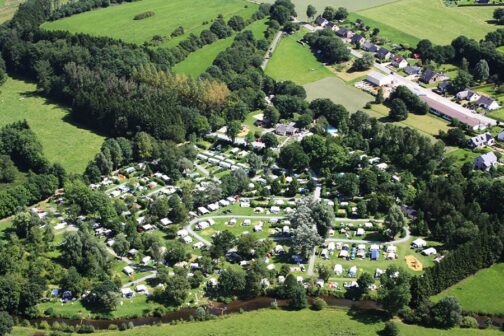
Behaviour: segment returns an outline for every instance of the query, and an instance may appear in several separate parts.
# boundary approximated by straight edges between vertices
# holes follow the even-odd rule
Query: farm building
[[[392,77],[388,75],[383,74],[379,72],[373,71],[367,76],[366,80],[372,84],[377,86],[381,86],[390,85],[392,82]]]

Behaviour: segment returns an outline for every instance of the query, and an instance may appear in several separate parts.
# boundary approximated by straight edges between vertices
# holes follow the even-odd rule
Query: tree
[[[307,6],[306,14],[308,18],[313,19],[315,16],[317,12],[316,8],[312,5],[311,4]]]
[[[339,7],[336,11],[334,15],[334,19],[337,20],[344,20],[348,17],[348,13],[347,9],[343,7]]]
[[[382,336],[398,336],[399,334],[399,329],[396,323],[392,321],[387,321],[385,324],[382,334],[384,335]]]
[[[124,233],[118,233],[114,238],[114,243],[112,247],[115,253],[119,256],[124,256],[126,255],[130,248],[130,244],[126,237]]]
[[[239,133],[241,129],[241,122],[237,120],[232,120],[228,125],[226,131],[226,135],[227,135],[234,141],[236,137]]]
[[[312,202],[311,207],[310,205],[311,211],[311,216],[316,224],[318,234],[322,237],[327,237],[329,230],[334,227],[335,220],[335,216],[333,208],[325,202],[316,201],[318,202]]]
[[[166,284],[165,289],[163,293],[163,299],[164,303],[174,306],[178,306],[182,304],[186,299],[188,295],[191,288],[186,274],[176,274],[173,276],[168,278]]]
[[[254,170],[258,170],[262,168],[262,164],[263,164],[261,156],[258,155],[254,153],[250,153],[247,160],[249,164]]]
[[[462,310],[461,306],[455,297],[451,297],[449,296],[442,299],[432,307],[431,312],[434,323],[440,327],[445,328],[450,328],[456,326],[460,324],[462,320]]]
[[[317,266],[319,277],[319,278],[327,282],[332,274],[332,270],[331,267],[327,264],[320,264]]]
[[[407,221],[402,210],[398,205],[394,204],[389,210],[385,218],[384,222],[384,226],[390,238],[392,239],[406,227]]]
[[[236,238],[230,231],[225,230],[217,234],[212,237],[212,245],[210,249],[210,253],[213,258],[218,258],[224,256],[227,251],[233,246]]]
[[[63,275],[60,281],[60,286],[63,291],[69,291],[76,297],[81,296],[79,295],[83,293],[82,278],[78,272],[75,267],[70,267]]]
[[[497,24],[503,25],[504,23],[504,8],[498,8],[494,10],[493,14],[493,18],[496,20]]]
[[[458,92],[464,90],[469,87],[470,87],[473,80],[473,78],[471,74],[465,71],[461,70],[460,70],[457,76],[451,81],[452,87],[453,92]]]
[[[236,269],[232,267],[223,270],[219,278],[219,292],[224,296],[228,297],[233,295],[237,295],[243,292],[245,288],[246,284],[246,275],[244,271],[240,269]]]
[[[245,22],[243,18],[241,16],[235,15],[230,18],[227,24],[235,31],[240,31],[244,29],[245,27]]]
[[[144,132],[140,132],[135,135],[133,142],[133,154],[136,160],[141,161],[151,158],[154,150],[153,145],[153,141],[154,141],[150,135]]]
[[[365,295],[369,293],[370,289],[369,288],[373,283],[374,285],[374,279],[372,275],[366,272],[365,272],[360,275],[360,276],[357,281],[358,286],[357,289],[357,293],[355,297],[355,299],[359,300],[360,299]]]
[[[489,78],[490,74],[490,71],[489,66],[486,60],[485,59],[481,59],[476,64],[473,71],[474,75],[474,78],[479,81],[485,81]]]
[[[10,183],[14,181],[15,179],[16,174],[17,170],[14,164],[14,163],[9,156],[5,155],[0,155],[0,183]]]
[[[314,299],[313,298],[312,309],[318,311],[325,309],[327,307],[327,303],[326,302],[323,298],[318,297]]]
[[[266,146],[268,148],[274,148],[278,146],[278,140],[275,134],[271,132],[268,132],[261,136],[262,140],[262,141]]]
[[[308,304],[306,292],[305,288],[301,285],[297,284],[290,295],[289,300],[289,307],[293,309],[300,310],[306,308]]]
[[[283,25],[293,17],[297,16],[294,5],[290,0],[276,0],[274,4],[270,8],[270,15],[271,19],[275,20],[281,25]]]
[[[264,111],[264,116],[263,118],[266,123],[270,126],[273,126],[277,124],[280,118],[280,113],[277,108],[276,108],[273,106],[268,106]]]
[[[323,241],[322,237],[318,233],[314,227],[303,223],[291,231],[291,235],[292,249],[295,253],[299,254],[305,257],[309,255],[313,250],[316,246],[320,245]]]
[[[282,188],[281,184],[279,180],[279,178],[278,178],[274,180],[271,185],[271,194],[274,195],[280,195],[282,190]]]
[[[7,81],[7,76],[5,63],[4,60],[0,54],[0,86],[5,83],[6,79]]]
[[[388,267],[384,274],[381,275],[380,280],[381,286],[378,290],[378,301],[386,311],[393,315],[397,314],[401,309],[409,303],[411,299],[410,284],[410,276],[401,269],[393,265]]]
[[[397,121],[401,121],[407,119],[408,115],[408,110],[404,101],[398,98],[396,98],[391,101],[390,105],[390,109],[389,116],[392,120]]]
[[[83,300],[83,302],[103,309],[107,311],[112,311],[116,309],[119,303],[120,299],[120,295],[119,291],[117,287],[113,282],[109,280],[105,280],[105,281],[98,283],[91,291]]]
[[[375,59],[372,53],[365,52],[361,58],[356,58],[354,62],[353,63],[352,68],[357,71],[363,71],[368,69],[372,67],[374,63]]]
[[[308,166],[309,161],[309,157],[306,155],[301,146],[297,141],[283,147],[280,152],[279,161],[280,165],[286,168],[291,170],[298,171],[304,169]]]
[[[7,312],[1,311],[0,312],[0,336],[4,336],[10,334],[14,325],[14,322],[12,318]]]
[[[333,20],[334,18],[335,13],[335,9],[333,7],[327,6],[327,8],[326,6],[322,15],[322,17],[329,21]]]

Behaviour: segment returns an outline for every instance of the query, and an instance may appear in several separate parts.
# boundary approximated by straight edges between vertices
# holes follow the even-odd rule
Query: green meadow
[[[44,153],[50,162],[60,162],[68,172],[82,173],[89,160],[93,158],[100,148],[104,138],[86,129],[72,123],[68,121],[69,114],[68,110],[52,103],[37,94],[35,84],[9,78],[5,84],[0,87],[0,126],[20,120],[26,119],[33,130],[43,145]]]
[[[0,24],[8,20],[12,17],[22,0],[0,0]]]
[[[481,270],[476,274],[465,279],[432,298],[436,301],[447,296],[453,296],[457,298],[465,311],[469,311],[481,313],[496,314],[504,314],[504,263],[496,264],[489,268]]]
[[[191,33],[198,35],[203,30],[210,27],[212,21],[221,13],[226,20],[235,14],[248,19],[256,9],[258,5],[242,0],[191,0],[189,7],[187,0],[143,0],[138,2],[125,3],[87,12],[52,22],[44,23],[41,28],[52,30],[63,30],[75,33],[86,33],[97,36],[107,36],[138,44],[148,41],[155,35],[168,36],[179,26],[183,27],[185,33],[179,37],[167,40],[161,46],[170,47],[174,46],[186,38]],[[147,11],[153,11],[156,15],[142,20],[133,20],[134,16]]]
[[[377,27],[387,32],[387,27],[391,27],[396,30],[420,39],[430,39],[433,43],[440,44],[449,44],[455,38],[462,35],[479,40],[485,36],[488,32],[496,30],[498,27],[485,21],[492,19],[493,7],[445,7],[440,0],[401,0],[396,2],[357,12],[361,17],[370,19],[380,24]],[[373,26],[373,24],[370,20],[369,24]]]

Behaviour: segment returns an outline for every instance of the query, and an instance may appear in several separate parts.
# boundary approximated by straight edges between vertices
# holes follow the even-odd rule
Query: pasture
[[[23,2],[23,0],[0,0],[0,24],[10,19],[18,8],[19,4]]]
[[[365,19],[367,18],[381,24],[377,27],[386,31],[388,26],[419,39],[429,39],[436,44],[449,44],[455,38],[462,35],[478,40],[484,37],[488,32],[496,30],[499,27],[485,22],[491,19],[494,8],[490,7],[446,7],[438,0],[403,0],[362,11],[357,13]]]
[[[291,35],[284,36],[279,43],[273,55],[266,68],[266,74],[277,80],[290,80],[301,85],[317,81],[323,78],[330,77],[334,77],[333,73],[317,60],[308,46],[304,46],[297,42],[307,33],[303,30]]]
[[[493,314],[504,314],[504,263],[496,264],[489,268],[480,271],[474,275],[467,278],[437,295],[433,299],[436,301],[447,296],[453,296],[457,298],[465,311]]]
[[[245,18],[249,18],[257,8],[257,5],[243,0],[192,0],[190,5],[184,0],[144,0],[136,2],[125,3],[80,14],[52,22],[44,23],[41,28],[52,30],[63,30],[75,33],[85,33],[96,36],[107,36],[138,44],[148,41],[155,35],[168,36],[179,26],[184,27],[184,34],[175,38],[169,39],[160,45],[164,47],[173,47],[186,38],[191,33],[198,35],[203,30],[210,27],[212,21],[221,13],[226,20],[235,15],[239,15]],[[143,20],[133,20],[134,15],[152,10],[156,15]]]
[[[9,78],[5,84],[0,88],[0,104],[2,113],[0,115],[0,126],[20,120],[26,119],[32,129],[37,135],[43,146],[45,156],[52,162],[60,162],[69,173],[82,173],[88,163],[99,150],[104,138],[88,130],[71,123],[68,119],[69,115],[68,110],[52,103],[37,94],[35,84]]]

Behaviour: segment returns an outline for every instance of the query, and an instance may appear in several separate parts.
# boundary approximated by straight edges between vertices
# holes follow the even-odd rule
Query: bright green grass
[[[356,112],[358,110],[362,110],[366,103],[375,99],[372,96],[346,83],[341,79],[337,77],[328,77],[306,85],[304,87],[307,93],[307,97],[309,101],[319,98],[329,98],[335,103],[343,105],[352,113]]]
[[[197,77],[203,73],[213,62],[219,53],[230,47],[234,40],[235,34],[225,39],[219,40],[213,43],[193,52],[184,60],[173,67],[173,71],[178,74],[183,74],[190,75],[194,77]],[[251,30],[257,40],[264,38],[264,32],[267,28],[265,19],[263,20],[257,21],[248,26],[245,30]]]
[[[434,298],[436,301],[445,296],[453,296],[457,298],[461,304],[464,310],[482,313],[497,314],[504,314],[504,263],[501,263],[480,271],[474,275],[467,278],[437,295]]]
[[[458,149],[451,151],[447,153],[447,156],[456,158],[455,164],[458,166],[462,166],[464,163],[469,162],[474,162],[474,159],[480,155],[482,154],[480,153],[474,152],[468,149],[466,149],[458,148]]]
[[[502,53],[504,53],[504,46],[502,46],[496,49]]]
[[[455,38],[462,35],[479,40],[485,36],[488,32],[496,30],[497,26],[486,23],[486,20],[491,19],[494,8],[490,7],[446,7],[438,0],[402,0],[393,3],[370,9],[358,12],[359,15],[389,26],[419,39],[430,39],[433,43],[440,44],[449,44]]]
[[[376,21],[367,17],[365,17],[356,13],[351,13],[348,18],[348,20],[353,21],[357,19],[361,19],[365,24],[370,26],[372,30],[374,28],[379,28],[380,30],[379,36],[387,39],[394,43],[408,44],[410,46],[416,46],[420,39],[414,36],[408,34],[389,25],[385,23]]]
[[[307,33],[303,30],[292,35],[284,36],[274,52],[273,56],[269,62],[266,69],[266,74],[277,80],[290,80],[300,85],[313,82],[328,77],[335,76],[321,63],[315,57],[308,46],[303,46],[296,42],[300,39]]]
[[[51,30],[65,30],[76,33],[80,32],[98,36],[107,36],[138,44],[148,41],[155,35],[169,36],[180,24],[184,29],[185,34],[176,38],[166,41],[162,46],[174,46],[180,41],[186,39],[191,32],[198,36],[203,29],[209,28],[210,23],[203,25],[204,21],[211,21],[221,14],[227,19],[236,14],[248,19],[256,9],[258,5],[241,0],[191,0],[190,6],[186,0],[143,0],[138,2],[126,3],[84,13],[59,20],[43,24],[43,28]],[[155,16],[142,20],[133,20],[133,16],[149,10],[155,12]]]
[[[127,331],[107,331],[99,332],[98,335],[111,336],[123,335],[128,336],[156,336],[160,335],[181,336],[205,336],[209,335],[224,336],[232,336],[236,335],[245,336],[282,336],[286,335],[295,336],[311,335],[316,336],[356,335],[363,336],[375,336],[384,328],[384,321],[382,317],[372,312],[357,312],[339,308],[331,308],[320,311],[305,310],[297,311],[271,310],[267,309],[228,316],[211,321],[187,323],[175,325],[167,325],[138,327]],[[416,336],[420,335],[439,336],[494,336],[501,335],[500,331],[493,329],[484,330],[455,328],[447,330],[431,329],[402,323],[397,321],[401,336]],[[16,327],[11,335],[18,336],[32,336],[36,329]]]
[[[0,0],[0,24],[8,20],[12,17],[19,5],[24,0]]]
[[[67,122],[68,110],[53,104],[36,94],[36,85],[22,81],[9,78],[5,84],[0,88],[0,126],[20,120],[26,119],[33,130],[43,145],[44,153],[50,162],[60,162],[68,172],[82,173],[89,160],[98,152],[104,138],[88,130]]]

